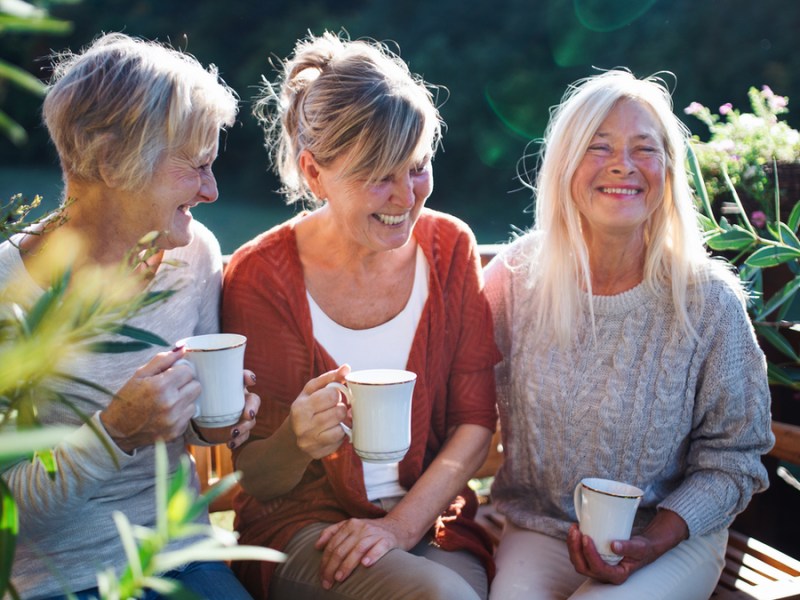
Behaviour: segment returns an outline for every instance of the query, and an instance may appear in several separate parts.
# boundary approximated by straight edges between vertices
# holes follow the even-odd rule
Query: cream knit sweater
[[[574,486],[584,477],[605,477],[636,485],[645,491],[637,517],[637,527],[648,523],[657,507],[673,510],[685,520],[692,535],[700,535],[729,526],[735,515],[745,508],[753,493],[764,490],[769,480],[759,458],[775,443],[770,428],[770,401],[765,362],[745,310],[729,285],[717,278],[707,284],[704,309],[690,296],[689,312],[699,334],[699,342],[680,331],[669,294],[655,295],[642,285],[616,296],[594,296],[597,343],[593,339],[588,311],[578,325],[575,341],[565,350],[544,343],[531,318],[537,291],[527,285],[527,268],[512,268],[537,245],[536,235],[528,234],[514,242],[486,268],[486,288],[495,319],[495,335],[504,360],[497,368],[498,399],[505,458],[491,491],[498,510],[519,526],[561,538],[576,519],[572,500]]]

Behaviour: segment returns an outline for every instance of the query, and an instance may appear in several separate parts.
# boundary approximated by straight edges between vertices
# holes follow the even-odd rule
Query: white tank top
[[[411,295],[404,309],[388,322],[369,329],[355,330],[341,326],[325,314],[307,291],[306,295],[309,303],[314,337],[339,365],[346,363],[354,370],[382,368],[405,369],[417,327],[428,296],[429,266],[421,249],[417,245],[415,276]],[[368,500],[401,496],[407,492],[399,483],[398,464],[375,464],[363,462],[363,469]]]

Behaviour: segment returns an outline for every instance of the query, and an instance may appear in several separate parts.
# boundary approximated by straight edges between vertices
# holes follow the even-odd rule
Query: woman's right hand
[[[137,371],[116,394],[107,408],[101,412],[100,418],[106,430],[120,449],[129,454],[137,448],[151,445],[157,440],[172,441],[183,434],[195,412],[195,402],[201,391],[200,383],[195,379],[192,369],[186,364],[175,364],[186,352],[180,348],[170,352],[159,353]]]
[[[344,382],[344,378],[350,371],[349,365],[343,365],[337,369],[327,372],[307,382],[297,399],[292,403],[288,420],[297,448],[312,459],[320,459],[336,451],[346,435],[339,423],[346,418],[348,410],[346,405],[341,401],[340,394],[336,389],[325,387],[332,382]]]

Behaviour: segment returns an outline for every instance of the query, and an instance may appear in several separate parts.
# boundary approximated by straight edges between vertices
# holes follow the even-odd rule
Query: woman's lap
[[[727,539],[727,530],[686,540],[651,564],[636,572],[622,585],[603,584],[586,578],[575,571],[569,559],[565,541],[514,526],[508,522],[496,554],[497,574],[492,585],[491,596],[492,600],[562,600],[568,598],[574,600],[622,600],[642,598],[663,599],[681,598],[687,600],[708,598],[712,593],[724,564],[724,556]]]
[[[336,584],[327,592],[321,587],[319,575],[322,552],[313,547],[322,530],[329,524],[318,523],[305,528],[295,535],[285,550],[289,558],[275,570],[270,587],[270,597],[279,600],[298,600],[322,598],[341,600],[389,600],[393,598],[418,598],[428,600],[473,600],[486,598],[487,583],[485,571],[478,558],[467,552],[448,552],[422,542],[409,552],[396,549],[391,551],[369,568],[360,566],[344,581]]]

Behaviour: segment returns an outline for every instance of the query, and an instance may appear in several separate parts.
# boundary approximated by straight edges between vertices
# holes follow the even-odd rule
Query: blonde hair
[[[265,79],[253,113],[262,124],[273,167],[280,178],[288,202],[303,200],[313,203],[317,201],[304,179],[297,162],[302,151],[308,150],[321,166],[327,166],[347,152],[351,158],[342,176],[374,181],[410,161],[425,146],[434,152],[440,140],[442,124],[429,87],[420,77],[411,74],[406,64],[383,44],[371,41],[351,41],[329,32],[297,42],[291,57],[282,64],[282,73],[273,85]]]
[[[134,190],[148,183],[161,159],[184,147],[197,154],[214,149],[221,129],[233,124],[237,111],[237,96],[222,80],[213,64],[206,71],[194,57],[157,43],[136,39],[120,33],[102,35],[79,54],[67,52],[54,56],[54,72],[43,108],[44,120],[58,153],[65,176],[88,182],[107,181],[110,176],[114,186],[127,190]]]
[[[689,285],[705,281],[712,270],[729,281],[745,297],[737,279],[717,261],[711,259],[704,248],[685,167],[686,145],[690,136],[687,127],[673,114],[671,94],[663,80],[654,76],[639,80],[626,70],[616,69],[580,80],[569,86],[560,104],[553,108],[540,152],[540,165],[534,188],[536,200],[534,229],[542,237],[541,260],[532,261],[528,280],[541,291],[536,318],[538,325],[553,332],[558,342],[565,344],[572,339],[574,328],[584,304],[584,293],[588,291],[589,312],[594,323],[591,276],[588,251],[582,232],[580,214],[571,193],[572,179],[596,131],[612,109],[622,100],[631,100],[647,107],[658,123],[666,156],[666,178],[663,198],[645,225],[645,248],[644,283],[654,292],[663,293],[669,288],[681,328],[689,335],[696,335],[687,310],[687,292]],[[703,301],[703,286],[695,286],[698,297]]]

